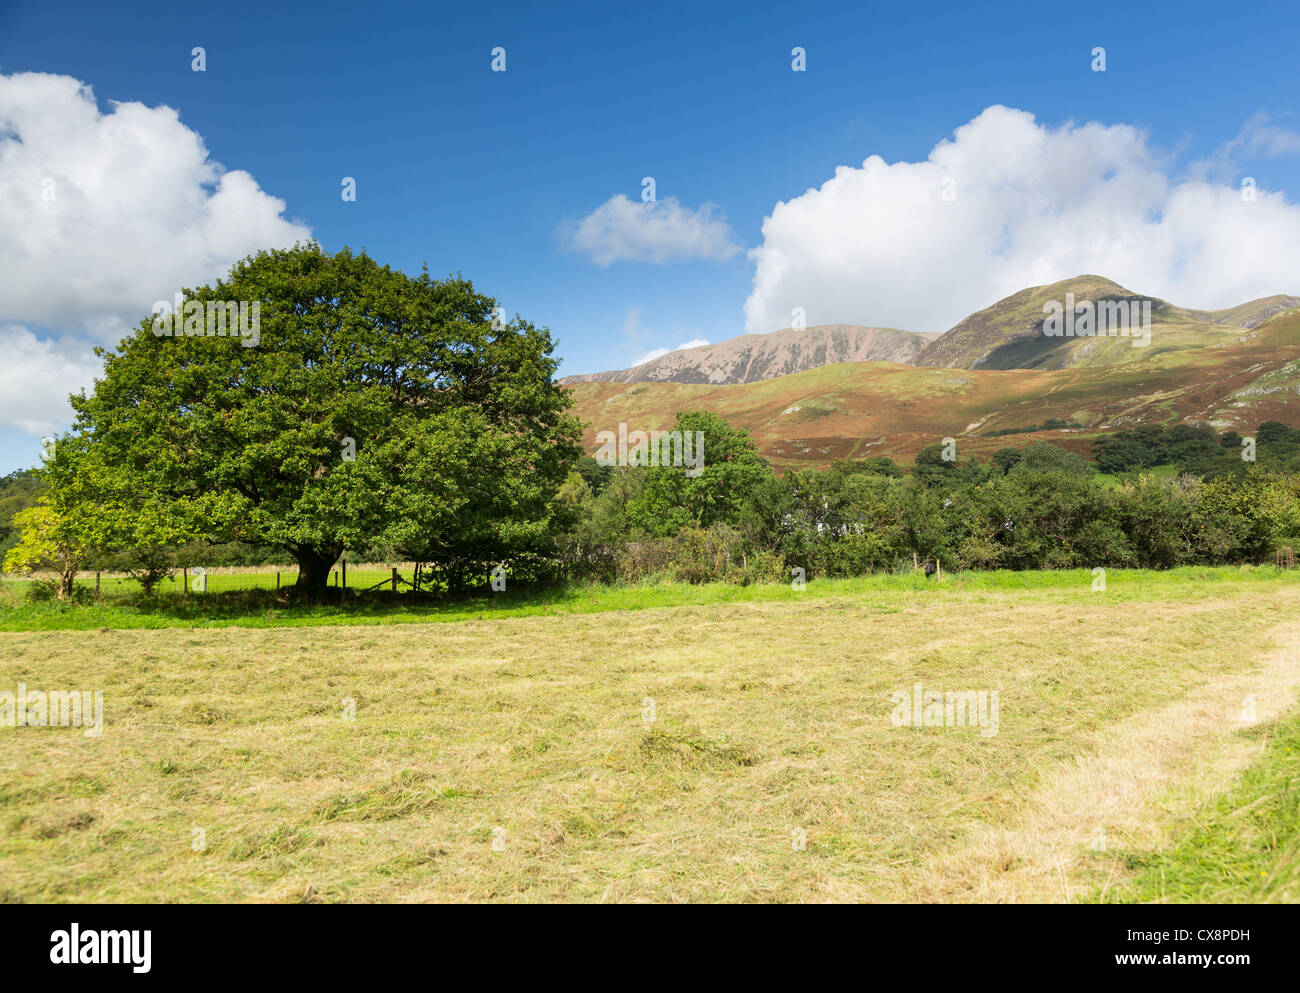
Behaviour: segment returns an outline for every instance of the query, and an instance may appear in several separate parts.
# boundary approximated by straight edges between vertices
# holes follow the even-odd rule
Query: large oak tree
[[[346,249],[332,255],[311,243],[257,254],[235,265],[228,278],[185,294],[194,301],[260,301],[260,342],[247,348],[239,337],[155,335],[151,318],[105,357],[105,373],[90,396],[73,397],[78,438],[102,496],[119,517],[152,520],[172,512],[187,534],[286,549],[300,564],[299,586],[314,598],[323,595],[331,568],[344,550],[384,544],[452,571],[534,549],[549,526],[553,496],[578,455],[579,424],[567,415],[568,395],[555,382],[550,333],[521,319],[497,320],[497,301],[476,292],[468,279],[413,277]]]

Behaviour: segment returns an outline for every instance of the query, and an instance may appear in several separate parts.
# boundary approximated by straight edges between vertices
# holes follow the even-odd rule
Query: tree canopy
[[[240,338],[205,335],[157,336],[150,317],[113,351],[99,350],[106,367],[92,394],[74,398],[77,483],[111,509],[117,538],[137,544],[202,539],[283,548],[299,562],[299,584],[313,596],[323,595],[330,569],[344,549],[385,544],[414,559],[439,565],[461,582],[486,559],[529,549],[550,527],[551,500],[578,455],[579,424],[567,415],[568,397],[555,383],[550,333],[518,317],[506,322],[497,303],[460,276],[434,281],[426,271],[414,277],[347,249],[331,254],[311,243],[254,255],[235,265],[226,279],[184,293],[202,306],[231,300],[260,303],[260,327],[254,348]]]

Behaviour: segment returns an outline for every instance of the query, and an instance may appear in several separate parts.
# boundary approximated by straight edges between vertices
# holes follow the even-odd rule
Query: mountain
[[[942,334],[840,324],[741,336],[716,344],[675,351],[629,369],[564,377],[561,384],[665,382],[688,384],[741,385],[845,362],[891,362],[924,367],[958,369],[1060,369],[1147,361],[1160,354],[1228,345],[1277,316],[1300,306],[1300,296],[1274,295],[1216,311],[1186,309],[1155,297],[1143,296],[1099,275],[1083,275],[1048,285],[1027,288],[972,314]],[[1151,336],[1148,345],[1135,348],[1133,338],[1117,336],[1051,336],[1044,335],[1045,305],[1054,302],[1064,306],[1071,293],[1076,303],[1124,303],[1135,310],[1150,302]]]
[[[1250,434],[1265,419],[1300,427],[1300,309],[1276,310],[1291,298],[1270,298],[1225,311],[1194,313],[1161,302],[1160,321],[1153,306],[1152,345],[1134,349],[1126,340],[1079,339],[1109,351],[1118,345],[1129,353],[1106,363],[1086,355],[1079,363],[1052,368],[928,367],[890,362],[845,362],[739,385],[660,382],[585,382],[571,386],[576,415],[588,424],[584,440],[588,452],[595,451],[595,433],[626,423],[631,431],[670,429],[677,412],[700,409],[714,412],[750,433],[762,454],[780,468],[826,465],[836,459],[888,454],[906,463],[923,447],[948,436],[957,439],[959,455],[988,454],[1001,447],[1046,439],[1086,455],[1097,435],[1140,424],[1200,423]],[[938,357],[954,362],[984,357],[1009,343],[990,334],[975,343],[981,322],[963,322],[943,336],[968,348]],[[993,306],[1023,313],[1054,286],[1031,289]],[[1115,294],[1127,293],[1121,286],[1095,284],[1095,288]],[[1176,340],[1167,347],[1160,342],[1166,333]],[[1048,421],[1069,427],[1046,429]],[[933,358],[939,342],[926,347]],[[1184,345],[1201,338],[1201,348]]]
[[[1188,312],[1195,316],[1210,319],[1212,323],[1248,329],[1253,329],[1276,316],[1283,314],[1300,306],[1300,297],[1279,294],[1251,301],[1234,308],[1210,312],[1192,311]]]
[[[910,364],[922,351],[932,336],[896,329],[836,324],[741,336],[716,344],[675,351],[629,369],[564,377],[562,385],[596,382],[636,383],[645,382],[669,382],[693,384],[736,385],[787,375],[836,363],[882,361]]]
[[[1104,365],[1147,360],[1160,353],[1225,345],[1276,315],[1300,305],[1300,298],[1277,295],[1218,311],[1189,310],[1160,299],[1135,293],[1102,276],[1084,275],[1049,285],[1027,288],[973,314],[927,345],[913,363],[922,366],[969,369],[1061,369],[1084,365]],[[1050,337],[1044,333],[1045,305],[1067,303],[1067,295],[1072,295],[1076,303],[1126,303],[1130,309],[1150,301],[1151,336],[1149,345],[1135,348],[1132,337]]]

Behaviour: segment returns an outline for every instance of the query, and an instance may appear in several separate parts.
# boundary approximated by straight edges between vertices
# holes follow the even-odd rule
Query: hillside
[[[1193,318],[1207,320],[1216,324],[1247,329],[1253,329],[1277,316],[1300,307],[1300,297],[1279,294],[1251,301],[1233,308],[1217,311],[1188,311]]]
[[[566,377],[560,381],[566,385],[588,382],[669,382],[693,384],[737,385],[792,374],[837,363],[881,361],[911,363],[924,348],[930,336],[897,329],[836,324],[741,336],[714,345],[678,350],[629,369]]]
[[[919,449],[946,436],[958,438],[962,455],[1045,438],[1084,453],[1097,433],[1142,423],[1163,424],[1189,420],[1247,432],[1269,418],[1300,426],[1300,312],[1294,311],[1267,320],[1246,334],[1237,329],[1210,348],[1129,349],[1142,355],[1116,364],[1095,363],[1055,369],[927,368],[885,362],[843,363],[737,386],[667,383],[582,383],[572,386],[576,414],[589,424],[584,440],[589,452],[595,449],[595,432],[625,423],[639,430],[666,429],[680,410],[712,410],[751,433],[762,453],[780,467],[827,464],[834,459],[884,454],[909,461]],[[993,432],[1037,427],[1051,418],[1070,421],[1074,428],[1022,433],[1009,440]]]
[[[12,518],[19,512],[34,505],[47,488],[45,482],[39,478],[34,470],[20,470],[0,478],[0,563],[8,550],[17,544],[19,536],[12,525]]]
[[[1218,311],[1189,310],[1157,298],[1136,293],[1102,276],[1084,275],[1052,284],[1027,288],[971,315],[929,344],[914,361],[916,365],[968,369],[1059,369],[1085,365],[1107,365],[1148,360],[1157,353],[1226,345],[1270,318],[1300,304],[1300,298],[1277,295]],[[1054,301],[1063,305],[1071,293],[1076,303],[1125,303],[1132,307],[1151,302],[1151,343],[1138,348],[1128,337],[1049,337],[1043,333],[1044,306]]]

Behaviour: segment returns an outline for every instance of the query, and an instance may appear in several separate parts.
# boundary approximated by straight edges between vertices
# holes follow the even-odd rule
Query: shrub
[[[81,606],[92,604],[96,598],[96,593],[91,587],[74,585],[70,591],[69,598],[70,603]]]
[[[630,542],[623,547],[618,555],[617,573],[621,579],[630,582],[636,582],[665,575],[668,571],[672,556],[670,542],[662,539],[646,539],[639,541]]]
[[[58,589],[58,583],[50,580],[32,580],[27,589],[26,596],[29,602],[37,603],[48,602],[56,597]]]
[[[713,536],[711,532],[701,529],[683,529],[672,542],[672,560],[669,571],[674,580],[692,583],[703,583],[720,580],[729,568],[729,555],[725,544]]]
[[[57,600],[60,585],[57,581],[47,580],[32,580],[28,588],[26,595],[28,601],[34,603],[43,603]],[[66,603],[83,606],[93,603],[95,599],[95,593],[92,588],[82,585],[73,585],[69,591]]]
[[[780,555],[759,548],[744,555],[739,566],[733,564],[726,574],[726,581],[736,585],[784,583],[790,580],[790,574],[784,559]]]

